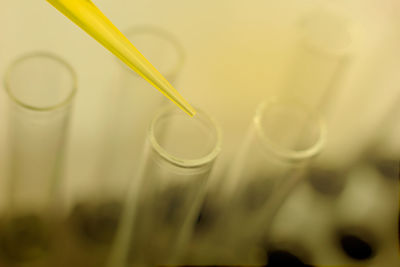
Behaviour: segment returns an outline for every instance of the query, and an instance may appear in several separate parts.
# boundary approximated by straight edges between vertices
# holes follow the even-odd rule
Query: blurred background
[[[204,110],[218,122],[223,133],[222,150],[214,166],[208,185],[210,192],[224,184],[221,178],[235,158],[250,126],[257,107],[263,99],[279,96],[295,97],[320,113],[326,122],[327,135],[323,149],[312,164],[324,179],[307,179],[296,187],[278,212],[271,229],[271,240],[277,240],[266,253],[255,249],[254,254],[293,260],[292,256],[308,264],[326,265],[395,266],[399,265],[398,229],[400,130],[400,2],[395,0],[284,0],[280,1],[238,0],[203,1],[121,0],[97,0],[93,1],[118,28],[127,32],[132,26],[143,25],[164,29],[173,35],[182,50],[182,66],[173,78],[177,90],[192,104]],[[131,164],[133,158],[139,162],[142,147],[133,150],[123,141],[132,138],[143,139],[118,132],[118,124],[112,124],[114,114],[125,114],[123,125],[132,122],[132,127],[145,128],[137,118],[131,120],[128,111],[117,111],[122,76],[127,75],[117,59],[45,1],[0,1],[0,74],[4,75],[9,65],[21,55],[34,51],[47,51],[58,55],[71,64],[77,75],[77,93],[72,110],[66,143],[66,157],[61,189],[66,205],[72,207],[77,195],[84,195],[97,190],[100,182],[99,173],[113,172],[116,178],[106,181],[107,186],[121,185],[136,173],[138,163]],[[1,88],[0,99],[0,206],[3,210],[7,205],[8,119],[11,115],[7,105],[9,100],[5,88]],[[132,99],[136,114],[154,113],[144,107],[149,103],[132,88],[124,99]],[[254,256],[250,263],[263,263],[264,256]],[[112,159],[118,163],[106,170],[101,169]],[[160,94],[151,88],[150,99]],[[187,256],[196,263],[201,256]],[[272,255],[271,249],[276,247],[278,252]]]

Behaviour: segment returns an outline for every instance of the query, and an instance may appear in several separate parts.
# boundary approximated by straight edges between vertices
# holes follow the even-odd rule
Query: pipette
[[[169,99],[177,105],[188,114],[193,117],[196,113],[195,109],[178,93],[178,92],[134,46],[111,22],[90,0],[45,0],[47,1],[96,40],[111,52],[132,69],[165,95]]]

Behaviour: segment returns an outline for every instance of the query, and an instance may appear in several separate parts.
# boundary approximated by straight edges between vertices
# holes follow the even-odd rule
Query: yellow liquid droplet
[[[134,46],[111,22],[90,0],[46,0],[52,5],[91,36],[111,52],[132,69],[165,95],[169,99],[177,105],[189,115],[193,116],[197,113],[193,108],[178,92]]]

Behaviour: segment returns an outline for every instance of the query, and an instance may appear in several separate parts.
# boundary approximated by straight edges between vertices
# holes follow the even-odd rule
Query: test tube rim
[[[132,34],[145,33],[149,31],[157,33],[165,40],[172,43],[177,49],[177,53],[179,54],[179,58],[175,66],[169,70],[169,73],[161,73],[165,77],[171,77],[175,73],[179,72],[182,68],[184,64],[185,58],[185,49],[181,44],[178,38],[171,32],[159,26],[154,25],[150,24],[139,24],[135,25],[132,25],[122,32],[131,43],[130,37]],[[135,72],[134,72],[127,66],[122,61],[118,60],[119,65],[126,71],[134,75],[140,76]],[[132,42],[133,46],[136,43]],[[157,69],[158,71],[158,66]]]
[[[342,44],[338,47],[335,47],[330,44],[326,45],[320,45],[316,39],[310,38],[311,35],[309,31],[310,29],[305,26],[312,20],[319,17],[315,15],[321,15],[321,13],[315,12],[309,14],[309,16],[304,17],[299,21],[300,35],[299,40],[302,45],[307,49],[314,52],[334,56],[345,56],[351,53],[353,49],[352,46],[353,44],[352,31],[350,23],[343,15],[337,14],[323,10],[326,16],[319,16],[325,19],[329,19],[334,17],[339,20],[340,19],[346,26],[346,31],[342,32],[341,40]]]
[[[196,108],[196,116],[190,119],[198,119],[200,116],[208,120],[209,125],[214,129],[215,133],[215,143],[214,147],[208,154],[197,159],[183,159],[172,155],[167,151],[158,143],[157,139],[154,134],[155,125],[158,120],[164,115],[172,111],[176,111],[180,112],[180,110],[177,110],[175,106],[168,105],[161,108],[156,114],[153,118],[150,124],[148,132],[149,136],[149,141],[153,149],[165,160],[177,167],[191,169],[201,168],[214,160],[219,154],[221,150],[222,140],[222,131],[219,125],[215,119],[207,113],[200,109]]]
[[[70,104],[72,100],[75,96],[77,91],[77,75],[75,71],[71,65],[67,61],[55,54],[50,52],[41,51],[37,51],[24,54],[13,61],[7,69],[4,77],[4,86],[7,93],[11,100],[15,102],[18,105],[26,109],[34,111],[43,112],[55,110],[59,109]],[[48,106],[41,107],[37,107],[33,105],[28,104],[22,101],[16,96],[13,94],[10,83],[10,78],[11,74],[16,66],[20,63],[28,59],[35,58],[40,58],[40,57],[49,59],[60,64],[69,74],[72,81],[72,85],[69,93],[66,98],[62,101],[56,104]]]
[[[326,126],[324,120],[318,115],[305,105],[296,99],[275,97],[268,100],[263,101],[258,107],[254,119],[254,124],[257,132],[263,145],[268,151],[273,153],[277,156],[284,159],[294,161],[299,161],[316,156],[317,154],[321,152],[325,144],[326,134]],[[288,149],[279,145],[276,145],[265,133],[261,122],[265,111],[268,106],[276,103],[289,104],[294,104],[304,109],[307,113],[311,115],[318,125],[319,131],[319,135],[317,141],[309,147],[305,149],[297,150]]]

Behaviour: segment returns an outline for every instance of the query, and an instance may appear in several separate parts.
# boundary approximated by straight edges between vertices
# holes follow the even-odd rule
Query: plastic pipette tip
[[[91,36],[136,72],[164,94],[168,98],[177,105],[190,116],[193,117],[196,113],[195,109],[191,106],[185,100],[172,86],[133,45],[90,0],[46,0],[52,5]]]
[[[181,105],[178,105],[182,110],[186,112],[189,116],[193,117],[195,116],[197,112],[196,111],[191,105],[187,104],[185,106]]]

